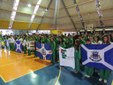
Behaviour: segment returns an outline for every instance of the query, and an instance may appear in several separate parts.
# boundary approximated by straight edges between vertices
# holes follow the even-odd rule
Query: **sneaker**
[[[78,73],[78,71],[74,71],[74,73]]]
[[[107,83],[107,80],[104,80],[104,83]]]
[[[102,81],[102,78],[99,78],[99,81]]]
[[[87,74],[87,78],[90,78],[89,74],[88,76]]]
[[[90,76],[89,75],[85,75],[86,78],[90,78]]]

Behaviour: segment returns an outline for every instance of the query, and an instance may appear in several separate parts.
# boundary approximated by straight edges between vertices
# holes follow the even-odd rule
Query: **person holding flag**
[[[102,44],[102,42],[99,38],[99,36],[95,36],[94,38],[94,42],[92,43],[97,44]]]
[[[46,37],[45,36],[41,36],[41,43],[46,43]]]
[[[32,55],[31,54],[30,45],[30,41],[32,40],[31,36],[28,36],[27,44],[28,56]]]
[[[86,44],[85,40],[83,39],[82,35],[79,35],[78,37],[80,41],[81,44]]]
[[[2,36],[0,34],[0,51],[2,48]]]
[[[30,41],[30,36],[27,36],[27,40],[26,38],[27,42],[26,41],[27,45],[28,56],[32,55],[31,54],[29,43]]]
[[[10,47],[10,50],[13,51],[15,50],[14,44],[15,46],[15,41],[13,37],[14,36],[10,36],[8,39]]]
[[[23,46],[24,55],[25,53],[26,55],[27,47],[26,49],[27,42],[25,37],[22,44]]]
[[[55,64],[56,62],[56,56],[57,58],[56,53],[56,44],[52,36],[50,39],[50,43],[52,50],[52,56],[51,60],[52,64]]]
[[[34,53],[34,57],[36,57],[36,43],[40,42],[39,41],[37,36],[35,34],[34,39],[35,37],[34,45],[35,43],[34,47],[35,45]]]
[[[100,69],[99,72],[99,77],[100,75],[99,81],[105,80],[104,81],[104,83],[107,83],[107,79],[108,79],[111,73],[111,71],[110,70],[106,70]],[[103,44],[111,44],[110,39],[108,35],[104,35],[106,36],[103,36],[102,40]]]
[[[7,50],[10,50],[10,47],[8,37],[5,37],[5,45]]]
[[[78,73],[80,70],[80,66],[81,62],[80,64],[81,58],[80,45],[80,40],[78,39],[76,40],[75,41],[75,73]]]
[[[85,74],[84,76],[88,78],[89,78],[93,75],[94,71],[94,68],[92,67],[85,66],[84,70]],[[86,43],[87,44],[92,44],[92,43],[89,38],[88,40],[87,38]]]

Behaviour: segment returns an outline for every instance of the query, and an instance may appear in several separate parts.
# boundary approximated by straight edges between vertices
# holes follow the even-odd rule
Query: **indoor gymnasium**
[[[0,85],[113,85],[113,0],[0,0]]]

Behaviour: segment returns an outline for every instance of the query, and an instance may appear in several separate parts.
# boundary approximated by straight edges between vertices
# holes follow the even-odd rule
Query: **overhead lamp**
[[[13,22],[15,19],[16,13],[19,3],[20,0],[14,0],[12,11],[10,19],[9,28],[10,30],[12,28]]]
[[[16,0],[14,1],[13,10],[17,10],[19,4],[19,0]]]
[[[26,5],[30,8],[31,6],[31,4]]]
[[[41,4],[42,0],[40,0],[36,3],[39,5]]]
[[[46,7],[45,11],[47,12],[48,10]]]
[[[35,17],[35,15],[32,15],[30,22],[34,22],[33,21]]]
[[[34,8],[33,14],[36,14],[39,8],[39,5],[36,5],[35,10]]]
[[[38,10],[39,9],[39,5],[40,5],[42,0],[38,0],[38,1],[34,9],[33,13],[31,17],[30,23],[32,23]]]

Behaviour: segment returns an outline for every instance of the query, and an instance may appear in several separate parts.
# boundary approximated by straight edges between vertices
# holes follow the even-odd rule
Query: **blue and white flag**
[[[36,44],[36,56],[37,56],[41,59],[47,60],[51,60],[52,54],[52,50],[51,45],[46,43],[47,44],[37,43]]]
[[[81,45],[81,50],[82,60],[82,64],[87,66],[96,68],[101,69],[106,69],[113,70],[113,44],[103,44],[99,45],[101,44],[96,45],[92,45],[91,43],[90,45],[86,44],[88,45]]]
[[[22,53],[22,45],[21,41],[17,40],[19,41],[16,41],[15,46],[15,51],[21,53]]]

